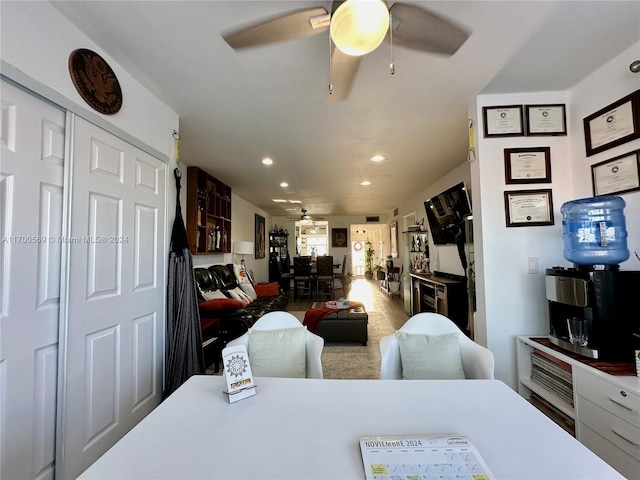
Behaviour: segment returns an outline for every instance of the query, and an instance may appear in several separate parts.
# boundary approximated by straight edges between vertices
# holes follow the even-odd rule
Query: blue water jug
[[[622,198],[617,196],[601,196],[575,200],[564,203],[561,207],[564,245],[563,254],[565,259],[577,265],[615,265],[628,259],[627,236],[625,218],[623,210],[626,204]]]

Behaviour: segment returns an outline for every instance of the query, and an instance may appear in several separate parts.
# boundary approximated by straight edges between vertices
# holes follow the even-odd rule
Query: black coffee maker
[[[633,361],[633,353],[638,344],[638,339],[632,334],[640,331],[640,271],[620,270],[616,264],[598,270],[585,266],[578,266],[566,269],[561,267],[547,268],[545,281],[550,323],[549,340],[559,347],[591,358],[606,361]]]

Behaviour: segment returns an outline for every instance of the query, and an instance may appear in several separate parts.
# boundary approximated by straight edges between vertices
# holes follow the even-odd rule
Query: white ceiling
[[[386,42],[363,59],[350,96],[345,102],[327,103],[329,33],[236,53],[219,35],[238,26],[303,7],[322,6],[331,12],[331,1],[57,1],[53,4],[111,57],[180,115],[180,152],[183,163],[200,166],[230,185],[236,194],[273,215],[292,215],[272,198],[300,200],[310,214],[324,215],[385,213],[467,159],[467,110],[477,94],[564,90],[640,39],[640,1],[408,1],[435,11],[473,30],[469,40],[450,58],[394,47],[395,76],[389,74],[390,50]],[[379,152],[389,160],[375,165],[368,159]],[[266,155],[275,161],[267,168],[259,162]],[[370,180],[372,186],[359,186],[362,180]],[[279,185],[283,180],[291,185],[284,190]],[[124,101],[133,102],[124,91]]]

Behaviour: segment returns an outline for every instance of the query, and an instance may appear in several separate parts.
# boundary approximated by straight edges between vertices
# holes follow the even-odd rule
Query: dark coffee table
[[[315,333],[323,338],[327,342],[339,342],[360,343],[364,346],[367,346],[368,336],[368,315],[362,306],[345,309],[337,309],[324,318],[319,324]],[[314,302],[311,308],[324,307],[325,302]]]

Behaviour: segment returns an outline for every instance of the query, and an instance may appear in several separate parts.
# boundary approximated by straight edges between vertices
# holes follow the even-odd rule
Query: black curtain
[[[181,211],[180,196],[180,185],[181,173],[177,167],[174,171],[176,186],[176,210],[171,239],[168,270],[167,301],[167,353],[165,370],[166,374],[164,397],[168,396],[191,376],[197,374],[203,374],[205,370],[197,295],[192,257],[188,244],[187,235]]]

